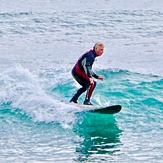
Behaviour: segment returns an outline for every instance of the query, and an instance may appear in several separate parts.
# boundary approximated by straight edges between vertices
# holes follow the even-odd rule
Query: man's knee
[[[95,88],[96,86],[96,81],[93,81],[92,86],[93,87]]]

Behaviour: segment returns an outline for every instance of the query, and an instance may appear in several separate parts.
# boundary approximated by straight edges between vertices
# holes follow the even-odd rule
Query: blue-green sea
[[[9,1],[0,0],[0,162],[5,163],[15,162],[16,163],[47,163],[76,163],[80,162],[87,163],[129,162],[152,163],[161,163],[163,159],[163,65],[163,14],[162,10],[163,6],[162,2],[157,0],[141,0],[136,1],[129,0],[123,1],[119,0],[115,1],[111,0],[94,1],[72,0],[67,1],[56,0],[38,1],[40,0],[28,1],[17,0]],[[122,110],[118,114],[111,115],[88,112],[83,112],[83,108],[72,105],[68,102],[80,86],[71,76],[71,70],[77,60],[82,54],[91,49],[98,40],[105,44],[105,53],[94,62],[93,69],[97,74],[105,77],[105,81],[97,81],[97,86],[93,93],[91,100],[95,105],[103,106],[110,105],[122,105]],[[85,93],[79,98],[79,103],[83,103]]]

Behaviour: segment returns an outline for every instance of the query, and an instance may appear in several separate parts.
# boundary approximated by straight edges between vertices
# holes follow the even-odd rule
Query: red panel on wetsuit
[[[78,62],[75,66],[76,72],[78,75],[89,81],[89,77],[80,69],[79,63]]]

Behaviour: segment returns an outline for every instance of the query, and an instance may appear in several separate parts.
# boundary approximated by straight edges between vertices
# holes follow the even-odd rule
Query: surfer
[[[104,51],[104,47],[103,43],[99,42],[98,42],[94,45],[93,50],[91,50],[82,55],[77,62],[72,70],[72,75],[77,82],[82,86],[76,93],[72,98],[70,101],[71,102],[77,103],[77,101],[80,95],[86,91],[87,91],[86,96],[84,102],[85,105],[92,105],[92,103],[90,101],[91,95],[92,97],[92,92],[93,92],[96,86],[96,81],[92,78],[95,78],[103,81],[104,79],[104,77],[100,75],[101,76],[99,76],[92,71],[92,66],[94,62],[95,58],[102,55]]]

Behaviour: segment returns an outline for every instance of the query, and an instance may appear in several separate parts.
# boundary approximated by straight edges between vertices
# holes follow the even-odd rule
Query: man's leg
[[[80,95],[85,92],[88,88],[90,84],[91,83],[82,77],[75,75],[77,76],[73,76],[76,81],[83,87],[81,88],[80,88],[70,101],[71,102],[77,103],[77,101]]]
[[[70,101],[71,102],[77,103],[77,101],[80,95],[86,91],[88,89],[84,87],[83,87],[81,88],[80,88]]]
[[[96,82],[95,81],[91,84],[90,84],[89,88],[88,86],[86,97],[84,103],[86,105],[93,105],[90,103],[90,99],[94,90],[96,86]]]

